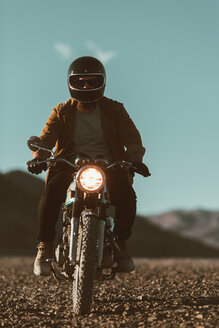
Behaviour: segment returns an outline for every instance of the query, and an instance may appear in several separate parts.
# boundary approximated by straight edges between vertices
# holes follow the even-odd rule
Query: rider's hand
[[[40,164],[38,163],[39,159],[37,158],[32,159],[34,160],[29,161],[26,163],[27,167],[27,169],[30,173],[35,174],[40,174],[43,170],[46,171],[47,169],[47,164],[45,163],[40,163]]]
[[[136,169],[136,171],[145,177],[151,176],[151,175],[147,166],[143,163],[137,161],[133,161],[135,162],[132,162],[132,164]]]

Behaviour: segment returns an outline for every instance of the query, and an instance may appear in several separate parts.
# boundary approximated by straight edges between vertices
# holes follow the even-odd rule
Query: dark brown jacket
[[[145,148],[143,147],[140,135],[133,122],[122,104],[118,102],[105,97],[103,97],[97,102],[99,102],[103,132],[107,142],[111,150],[115,160],[119,160],[142,161],[142,158],[145,152]],[[72,141],[72,137],[74,130],[76,107],[77,103],[72,97],[66,102],[60,104],[54,108],[44,128],[40,137],[44,147],[51,149],[56,145],[55,154],[57,156],[64,156],[68,153],[70,145]],[[40,155],[44,157],[48,156],[48,152]]]

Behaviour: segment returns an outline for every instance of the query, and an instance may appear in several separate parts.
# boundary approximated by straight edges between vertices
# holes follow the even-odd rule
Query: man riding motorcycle
[[[150,175],[147,166],[142,163],[142,159],[145,152],[140,135],[133,122],[122,104],[109,98],[103,97],[106,83],[106,76],[103,64],[94,57],[81,57],[72,62],[68,71],[68,87],[71,95],[70,99],[54,108],[39,138],[44,148],[51,149],[56,145],[55,156],[72,160],[79,153],[88,155],[92,159],[102,155],[110,163],[116,161],[126,160],[134,163],[145,177]],[[47,176],[45,189],[40,201],[38,217],[39,221],[38,234],[38,252],[34,264],[34,274],[39,275],[49,275],[51,271],[51,259],[53,255],[53,244],[55,236],[55,227],[61,206],[65,199],[66,192],[72,178],[72,171],[69,167],[59,163],[54,167],[50,168]],[[136,196],[132,184],[132,178],[127,169],[118,168],[108,171],[107,182],[111,203],[115,205],[116,224],[115,229],[118,239],[121,255],[117,260],[117,272],[129,272],[135,269],[132,258],[128,255],[127,242],[131,234],[131,230],[136,214]],[[47,169],[47,165],[36,163],[48,157],[48,152],[40,150],[33,152],[33,159],[26,164],[30,173],[38,174]]]

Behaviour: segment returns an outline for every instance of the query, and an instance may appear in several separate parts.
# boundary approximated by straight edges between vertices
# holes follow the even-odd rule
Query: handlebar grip
[[[135,172],[143,176],[143,177],[147,177],[151,176],[151,173],[150,173],[148,168],[144,163],[142,167],[143,168],[137,167],[136,166],[132,164],[132,167],[131,167],[133,170]]]

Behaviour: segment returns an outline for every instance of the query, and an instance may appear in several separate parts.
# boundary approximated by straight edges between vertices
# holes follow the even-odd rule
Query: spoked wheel
[[[89,312],[92,300],[93,286],[97,265],[97,250],[98,228],[98,219],[94,216],[88,215],[84,215],[79,226],[79,230],[77,252],[77,263],[75,267],[73,285],[73,312],[77,314],[84,314]]]

